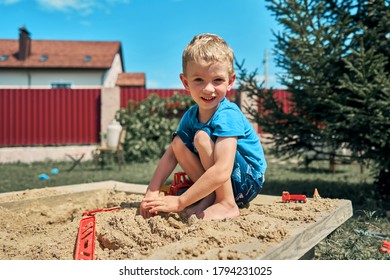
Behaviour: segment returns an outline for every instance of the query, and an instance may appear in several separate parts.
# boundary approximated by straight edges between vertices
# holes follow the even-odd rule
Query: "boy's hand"
[[[179,200],[179,196],[159,196],[161,197],[151,198],[144,198],[141,204],[141,205],[144,204],[145,208],[149,210],[149,213],[160,212],[178,212],[183,210],[183,209],[180,205]]]
[[[158,212],[157,211],[151,212],[149,207],[147,207],[147,203],[143,200],[140,205],[140,213],[144,219],[149,218],[154,216],[157,215]],[[152,199],[152,200],[160,196],[156,195],[148,195],[148,199]]]

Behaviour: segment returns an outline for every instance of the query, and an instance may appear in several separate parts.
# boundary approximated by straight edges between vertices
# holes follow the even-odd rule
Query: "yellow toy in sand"
[[[320,199],[321,198],[318,192],[317,188],[315,188],[313,196],[314,199]]]

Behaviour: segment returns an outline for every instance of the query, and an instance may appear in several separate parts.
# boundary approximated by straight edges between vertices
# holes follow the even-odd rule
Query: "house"
[[[30,33],[24,26],[19,29],[19,40],[14,40],[0,39],[0,88],[112,88],[116,86],[135,87],[145,87],[145,73],[124,73],[124,67],[121,43],[117,41],[75,41],[53,40],[32,40]]]
[[[116,81],[116,86],[123,88],[132,87],[146,88],[146,82],[145,73],[119,73],[119,74]]]

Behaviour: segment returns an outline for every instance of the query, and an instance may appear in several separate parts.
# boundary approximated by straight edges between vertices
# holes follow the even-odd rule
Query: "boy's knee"
[[[194,144],[195,146],[198,150],[202,148],[213,146],[213,142],[208,133],[202,130],[198,130],[200,131],[197,131],[194,137]]]
[[[181,138],[178,135],[174,137],[171,143],[172,147],[174,151],[178,151],[186,147],[185,146],[185,145]]]

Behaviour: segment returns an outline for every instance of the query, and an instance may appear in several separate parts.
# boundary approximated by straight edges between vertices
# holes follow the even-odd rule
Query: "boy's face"
[[[184,86],[190,93],[192,97],[199,107],[199,114],[204,114],[210,116],[216,111],[221,100],[225,97],[227,92],[232,88],[236,76],[234,72],[230,77],[228,70],[228,66],[227,62],[212,62],[212,63],[203,61],[199,62],[191,61],[187,63],[186,70],[186,75],[182,74],[181,73],[180,78]]]

